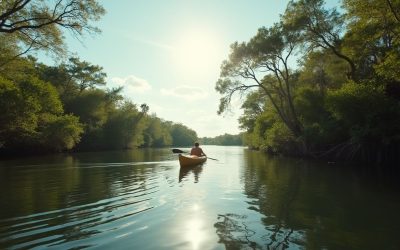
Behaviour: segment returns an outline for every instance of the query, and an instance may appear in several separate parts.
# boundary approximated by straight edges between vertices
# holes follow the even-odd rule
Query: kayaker
[[[199,157],[203,156],[207,156],[206,155],[203,151],[202,148],[199,147],[199,143],[197,142],[195,142],[194,146],[191,150],[190,154],[193,155],[195,155]]]

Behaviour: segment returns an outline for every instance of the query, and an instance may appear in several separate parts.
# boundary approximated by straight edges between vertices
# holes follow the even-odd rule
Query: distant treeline
[[[353,160],[369,162],[399,162],[400,156],[400,1],[386,0],[342,0],[342,9],[327,8],[323,0],[299,0],[289,2],[286,10],[281,16],[279,21],[270,27],[261,27],[249,41],[232,43],[230,56],[221,66],[221,76],[216,85],[216,90],[222,95],[219,112],[221,113],[228,109],[233,95],[237,92],[246,97],[242,107],[244,113],[239,120],[241,129],[245,130],[245,143],[251,147],[261,149],[276,154],[304,156],[337,160]],[[298,67],[293,66],[297,60]]]
[[[212,138],[208,137],[204,137],[199,139],[199,140],[201,144],[210,145],[221,145],[228,146],[239,145],[243,145],[243,139],[242,141],[243,134],[233,135],[229,134],[226,134],[218,136]]]

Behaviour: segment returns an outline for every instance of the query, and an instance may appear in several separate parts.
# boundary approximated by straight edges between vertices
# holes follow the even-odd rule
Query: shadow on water
[[[400,231],[400,205],[397,188],[393,189],[389,188],[370,176],[366,176],[357,169],[349,169],[292,159],[270,158],[256,152],[249,151],[245,153],[245,164],[241,169],[241,178],[244,185],[244,192],[247,198],[247,210],[234,213],[220,213],[214,226],[220,242],[228,249],[322,249],[326,248],[331,249],[396,249],[400,244],[400,239],[396,236]]]
[[[199,182],[199,178],[203,169],[203,165],[195,165],[197,166],[181,167],[180,166],[179,177],[179,182],[181,182],[189,177],[189,176],[192,172],[194,176],[194,183],[198,183]]]

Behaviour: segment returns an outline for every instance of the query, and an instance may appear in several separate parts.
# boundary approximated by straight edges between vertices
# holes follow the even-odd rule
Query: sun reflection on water
[[[195,218],[187,222],[187,230],[186,236],[187,240],[191,242],[192,248],[194,250],[200,249],[199,248],[199,246],[201,242],[204,238],[204,234],[201,229],[201,228],[203,225],[203,221],[198,218]]]
[[[186,224],[186,240],[190,242],[193,250],[201,249],[200,248],[200,244],[204,239],[205,236],[203,230],[202,232],[202,228],[204,223],[199,217],[197,217],[200,207],[198,204],[194,204],[191,208],[192,211],[195,212],[194,215],[195,217],[188,220]]]

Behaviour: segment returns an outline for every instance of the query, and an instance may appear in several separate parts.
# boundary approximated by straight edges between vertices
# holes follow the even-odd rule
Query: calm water
[[[203,146],[206,153],[219,161],[208,160],[204,165],[181,170],[176,157],[168,149],[91,153],[28,158],[19,160],[0,161],[0,249],[79,249],[86,248],[109,249],[323,249],[400,249],[400,189],[395,178],[388,178],[375,172],[352,169],[348,167],[290,159],[270,158],[262,154],[239,147]]]

